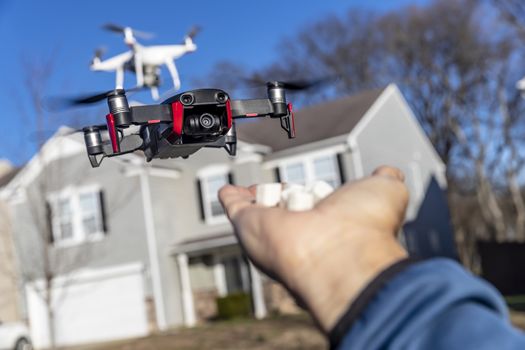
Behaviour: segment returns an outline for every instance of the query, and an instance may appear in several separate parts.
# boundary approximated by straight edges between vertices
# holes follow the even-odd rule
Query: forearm
[[[353,314],[351,318],[337,324],[331,335],[332,346],[342,349],[350,348],[355,349],[406,348],[423,349],[504,349],[525,348],[525,336],[509,324],[505,305],[501,297],[491,286],[469,274],[454,262],[443,259],[433,259],[406,267],[389,278],[381,288],[376,289],[365,306]]]

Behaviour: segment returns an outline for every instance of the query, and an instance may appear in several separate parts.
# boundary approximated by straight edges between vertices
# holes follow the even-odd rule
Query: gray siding
[[[79,267],[92,268],[100,268],[140,261],[147,263],[147,252],[142,248],[146,245],[142,205],[142,200],[137,178],[123,176],[123,167],[114,161],[106,161],[103,167],[96,169],[92,169],[85,157],[73,156],[52,162],[26,190],[28,194],[26,201],[21,203],[13,208],[13,216],[15,239],[22,265],[26,268],[33,265],[44,257],[39,256],[42,234],[38,231],[45,223],[45,218],[42,206],[43,201],[42,192],[45,198],[49,194],[60,190],[68,186],[78,186],[99,185],[104,192],[106,205],[108,232],[106,236],[100,241],[69,247],[57,247],[53,249],[60,257],[59,267],[61,271],[66,272]],[[38,272],[34,277],[41,277]]]
[[[411,116],[396,88],[391,87],[383,93],[389,95],[380,97],[386,98],[376,114],[356,136],[357,146],[361,159],[364,175],[368,175],[377,167],[381,165],[389,165],[398,167],[404,172],[410,193],[410,202],[407,214],[408,219],[414,218],[420,203],[424,196],[424,190],[430,183],[432,176],[441,179],[441,162],[418,123]],[[381,103],[380,99],[375,103]]]

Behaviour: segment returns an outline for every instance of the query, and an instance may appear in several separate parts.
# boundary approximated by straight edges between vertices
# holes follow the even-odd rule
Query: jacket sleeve
[[[330,334],[331,347],[337,349],[507,349],[525,349],[525,335],[510,324],[505,303],[500,295],[492,286],[469,273],[456,263],[447,259],[431,259],[421,262],[413,263],[401,262],[386,270],[369,284],[341,318]]]

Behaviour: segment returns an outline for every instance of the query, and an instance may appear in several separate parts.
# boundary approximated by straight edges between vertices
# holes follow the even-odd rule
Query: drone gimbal
[[[295,138],[294,116],[291,104],[286,103],[285,85],[278,82],[267,83],[268,99],[231,100],[225,91],[218,89],[198,89],[178,94],[157,105],[129,106],[125,91],[121,89],[114,90],[106,95],[109,111],[106,117],[106,125],[96,125],[83,128],[84,138],[88,154],[92,167],[98,167],[104,158],[117,156],[139,150],[143,151],[148,162],[155,158],[166,158],[187,157],[203,147],[223,148],[233,157],[236,153],[236,139],[235,119],[261,117],[280,118],[280,125],[287,133],[289,138]],[[108,130],[109,139],[103,139],[101,130]],[[138,132],[126,133],[132,126],[138,126]]]

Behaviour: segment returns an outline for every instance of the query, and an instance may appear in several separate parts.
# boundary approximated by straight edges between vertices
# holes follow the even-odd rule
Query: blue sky
[[[264,66],[277,57],[276,47],[283,37],[290,36],[307,25],[330,14],[342,15],[352,8],[359,7],[380,11],[385,11],[412,3],[422,3],[426,0],[345,1],[341,0],[308,0],[296,1],[276,0],[254,1],[231,0],[217,1],[84,1],[0,0],[0,99],[2,125],[0,129],[0,158],[7,158],[18,165],[28,160],[34,152],[34,126],[21,121],[21,105],[27,102],[22,98],[24,85],[23,59],[35,61],[50,56],[53,51],[57,52],[55,74],[46,93],[51,96],[64,93],[72,95],[106,90],[114,87],[114,73],[92,72],[87,68],[96,47],[105,46],[109,49],[105,57],[127,50],[120,36],[104,31],[100,28],[103,24],[110,22],[156,33],[156,37],[144,44],[167,44],[180,42],[188,29],[197,23],[203,30],[196,39],[198,50],[190,56],[183,57],[177,63],[183,89],[195,88],[190,84],[193,79],[205,76],[217,61],[226,60],[237,62],[248,68]],[[136,96],[144,103],[152,103],[148,93]],[[127,87],[134,83],[134,77],[126,75]],[[55,128],[57,124],[53,123],[49,128]],[[168,77],[164,70],[164,81]]]

